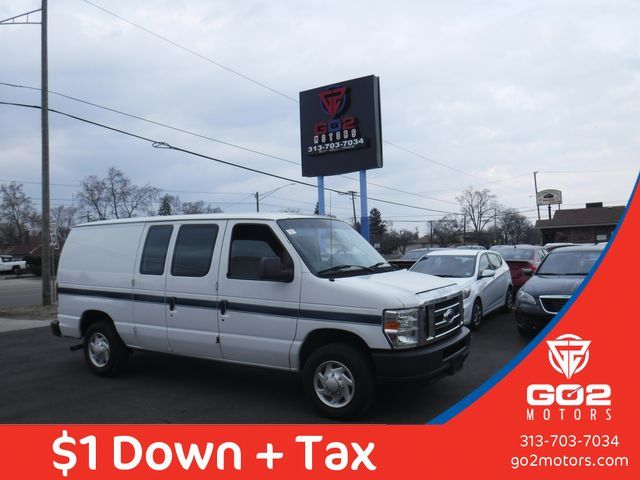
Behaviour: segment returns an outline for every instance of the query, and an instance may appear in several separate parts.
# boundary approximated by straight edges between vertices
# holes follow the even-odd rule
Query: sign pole
[[[360,205],[361,209],[360,230],[361,235],[368,241],[370,241],[369,222],[369,218],[367,202],[367,189],[366,174],[366,170],[360,170]]]
[[[317,176],[318,199],[318,209],[320,215],[325,215],[325,206],[324,183],[324,176]]]

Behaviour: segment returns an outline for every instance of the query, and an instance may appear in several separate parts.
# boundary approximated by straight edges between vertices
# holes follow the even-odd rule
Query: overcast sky
[[[501,203],[535,218],[533,171],[539,171],[539,189],[561,188],[566,209],[601,200],[608,206],[627,202],[640,165],[640,1],[385,1],[272,1],[216,0],[152,1],[94,0],[96,4],[296,100],[299,91],[371,74],[380,76],[384,140],[419,154],[414,156],[385,142],[383,168],[369,172],[369,195],[380,199],[456,213],[455,196],[468,185],[490,189]],[[299,104],[157,38],[80,0],[50,1],[49,48],[49,89],[299,163]],[[52,114],[50,124],[52,204],[70,204],[78,182],[88,174],[104,175],[111,165],[120,168],[137,183],[150,183],[187,201],[202,199],[230,212],[254,210],[253,193],[270,191],[288,183],[176,152],[154,149],[148,143]],[[50,107],[229,161],[300,179],[300,166],[156,126],[52,95]],[[0,105],[0,181],[38,182],[40,177],[40,120],[38,111]],[[0,82],[40,87],[40,39],[38,26],[0,26]],[[289,207],[311,213],[316,201],[315,188],[287,185],[264,200],[261,209],[276,211]],[[369,201],[399,228],[426,230],[424,221],[442,214]],[[0,101],[39,104],[39,92],[0,86]],[[39,7],[38,0],[0,1],[0,20]],[[349,197],[327,194],[327,208],[342,219],[352,216]],[[326,178],[326,186],[342,190],[358,190],[357,174]],[[39,184],[24,183],[27,192],[40,202]]]

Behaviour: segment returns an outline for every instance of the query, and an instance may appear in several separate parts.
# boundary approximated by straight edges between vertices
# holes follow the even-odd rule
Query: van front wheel
[[[314,351],[305,364],[303,371],[303,381],[305,391],[316,408],[324,415],[333,418],[342,419],[353,418],[363,413],[371,404],[374,396],[375,386],[375,379],[371,362],[363,352],[347,344],[336,343],[323,346]]]
[[[127,355],[126,347],[120,338],[114,326],[108,322],[100,321],[90,325],[84,337],[84,349],[85,359],[90,368],[95,374],[106,377],[115,375],[124,365]]]

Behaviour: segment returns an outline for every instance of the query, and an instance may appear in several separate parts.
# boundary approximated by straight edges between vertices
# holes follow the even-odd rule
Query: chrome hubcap
[[[110,354],[110,347],[107,338],[102,333],[96,332],[89,337],[88,350],[90,361],[97,367],[102,368],[109,362]]]
[[[323,403],[333,408],[338,408],[347,405],[353,398],[355,390],[355,384],[352,374],[346,366],[336,361],[327,361],[317,366],[314,376],[314,388],[317,395]]]

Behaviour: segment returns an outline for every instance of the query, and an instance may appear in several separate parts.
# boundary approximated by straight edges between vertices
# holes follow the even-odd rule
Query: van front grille
[[[463,318],[463,303],[461,294],[459,294],[443,299],[439,299],[424,306],[425,312],[425,329],[427,341],[449,334],[461,327]]]

